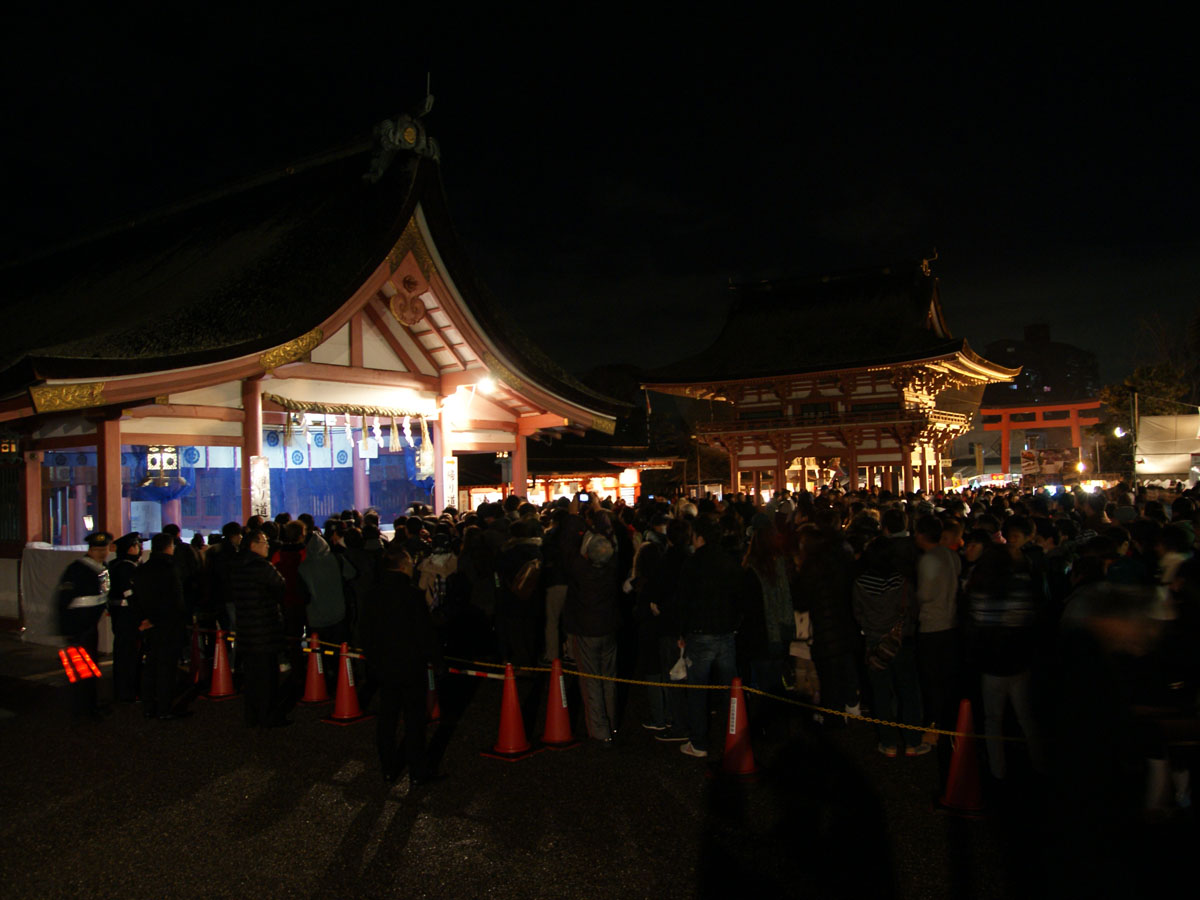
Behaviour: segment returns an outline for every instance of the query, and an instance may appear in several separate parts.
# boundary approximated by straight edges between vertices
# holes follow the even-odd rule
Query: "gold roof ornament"
[[[283,365],[300,360],[312,352],[323,340],[323,333],[321,328],[317,327],[300,337],[265,352],[259,356],[259,363],[265,372],[270,372]]]
[[[43,384],[30,387],[30,395],[36,412],[40,413],[64,411],[100,406],[103,402],[104,382],[83,382],[63,384]]]

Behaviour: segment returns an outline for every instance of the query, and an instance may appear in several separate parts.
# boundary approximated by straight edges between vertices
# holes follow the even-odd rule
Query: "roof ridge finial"
[[[369,183],[377,183],[383,176],[397,152],[404,150],[439,161],[441,151],[436,140],[427,133],[423,119],[433,108],[434,97],[431,92],[431,73],[427,72],[426,95],[420,111],[417,115],[401,114],[393,120],[385,119],[375,126],[374,133],[377,143],[376,151],[371,161],[370,169],[362,178]]]
[[[924,275],[928,276],[932,276],[931,263],[937,260],[939,255],[936,247],[933,247],[933,256],[921,260],[921,270]]]

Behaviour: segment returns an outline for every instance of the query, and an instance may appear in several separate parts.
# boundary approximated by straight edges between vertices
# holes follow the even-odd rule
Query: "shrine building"
[[[953,337],[943,316],[938,283],[926,260],[812,278],[732,286],[734,300],[723,330],[711,347],[694,356],[645,374],[645,389],[710,401],[707,419],[696,423],[697,437],[729,452],[731,490],[806,489],[833,476],[852,489],[871,484],[894,491],[937,490],[944,487],[943,466],[953,439],[967,430],[987,384],[1011,381],[1021,370],[993,364],[973,351],[965,339]]]
[[[0,555],[14,560],[27,542],[77,545],[88,530],[153,533],[170,521],[181,525],[185,537],[259,514],[311,512],[319,521],[349,508],[376,507],[387,525],[416,501],[441,509],[461,502],[455,474],[460,456],[476,453],[505,456],[507,488],[523,495],[529,490],[527,438],[612,431],[623,406],[575,381],[525,338],[476,278],[451,225],[440,177],[437,146],[418,118],[404,116],[376,127],[376,136],[139,219],[3,270],[3,297],[14,315],[0,341],[0,422],[11,463],[1,467]]]

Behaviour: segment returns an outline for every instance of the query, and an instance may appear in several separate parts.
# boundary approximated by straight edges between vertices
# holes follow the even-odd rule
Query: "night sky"
[[[729,19],[721,21],[580,20],[411,20],[374,11],[283,20],[264,12],[119,21],[25,12],[12,22],[5,76],[5,258],[9,260],[104,224],[348,142],[382,119],[417,107],[430,71],[435,105],[425,124],[441,145],[444,183],[457,227],[483,279],[535,341],[573,371],[611,362],[655,366],[704,349],[723,324],[729,281],[800,276],[933,255],[949,327],[978,349],[1036,319],[1050,322],[1054,338],[1097,351],[1104,380],[1118,378],[1153,347],[1139,337],[1138,318],[1152,311],[1182,324],[1200,301],[1200,186],[1197,173],[1197,69],[1178,23],[1036,22]]]

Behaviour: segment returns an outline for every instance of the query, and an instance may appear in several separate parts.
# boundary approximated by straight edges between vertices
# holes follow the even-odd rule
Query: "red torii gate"
[[[1002,471],[1006,471],[1011,463],[1011,435],[1014,425],[1023,431],[1032,428],[1070,428],[1072,446],[1079,447],[1082,441],[1081,427],[1099,424],[1100,420],[1097,415],[1083,417],[1082,412],[1089,410],[1099,411],[1100,400],[1087,400],[1073,403],[981,408],[980,413],[984,431],[999,431],[1001,435],[1001,449]],[[987,421],[998,416],[999,421]],[[1015,423],[1013,417],[1020,417]]]

